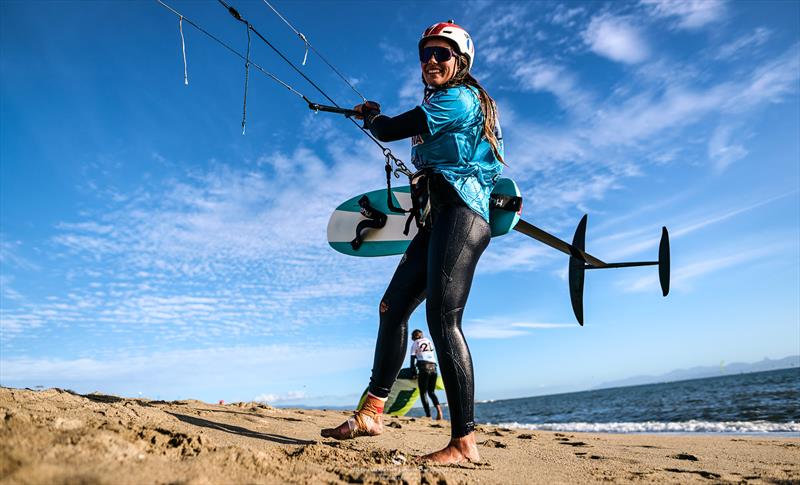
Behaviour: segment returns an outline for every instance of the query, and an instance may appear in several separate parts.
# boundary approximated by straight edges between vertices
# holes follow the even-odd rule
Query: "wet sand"
[[[416,457],[445,446],[449,437],[448,423],[423,419],[387,417],[384,435],[342,442],[320,438],[319,429],[340,424],[349,413],[339,411],[280,409],[257,403],[215,405],[193,400],[166,402],[95,394],[83,395],[56,389],[37,391],[0,388],[0,484],[205,484],[306,483],[505,484],[626,482],[693,483],[800,483],[800,437],[570,433],[532,432],[480,426],[477,434],[482,463],[453,466],[434,466],[418,462]]]

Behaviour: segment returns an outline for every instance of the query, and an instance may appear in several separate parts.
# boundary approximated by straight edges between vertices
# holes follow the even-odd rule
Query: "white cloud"
[[[551,22],[557,25],[562,25],[566,27],[573,27],[576,22],[576,18],[579,17],[585,13],[585,9],[582,7],[569,8],[566,4],[558,4],[550,17]]]
[[[424,88],[422,84],[420,70],[418,68],[407,71],[401,78],[402,82],[398,95],[400,105],[405,106],[419,104],[422,98]]]
[[[731,253],[722,256],[711,258],[704,254],[701,258],[691,263],[678,266],[673,264],[670,281],[670,290],[685,291],[691,288],[692,281],[703,276],[720,271],[749,262],[772,256],[782,248],[775,245],[766,247],[750,248],[739,248]],[[660,285],[655,271],[643,277],[630,281],[620,283],[626,292],[654,292]]]
[[[722,19],[726,10],[725,4],[723,0],[641,0],[642,4],[649,8],[652,14],[658,17],[673,18],[677,18],[678,23],[677,28],[692,30],[700,28],[708,24]]]
[[[770,103],[778,103],[797,90],[797,81],[800,76],[800,57],[798,53],[798,45],[794,45],[783,54],[754,68],[748,76],[738,80],[725,81],[705,87],[694,87],[687,85],[671,85],[663,92],[647,91],[631,96],[620,102],[614,102],[595,110],[597,114],[588,129],[578,129],[578,133],[571,136],[576,139],[588,139],[594,147],[629,145],[640,143],[668,130],[678,130],[694,124],[711,114],[741,115]],[[587,154],[593,151],[584,149]]]
[[[491,274],[512,271],[531,271],[541,267],[552,259],[551,250],[533,240],[527,241],[520,236],[512,238],[505,236],[501,239],[494,238],[489,247],[481,258],[477,269],[479,274]]]
[[[20,293],[13,289],[12,284],[14,280],[12,277],[5,275],[0,274],[0,299],[8,301],[16,301],[25,299]],[[0,324],[0,329],[2,329],[4,325]]]
[[[0,234],[0,266],[5,266],[5,269],[12,268],[16,268],[28,271],[39,271],[39,266],[28,259],[20,255],[20,249],[22,245],[22,241],[10,241],[6,239],[4,235]]]
[[[615,61],[631,64],[642,62],[649,57],[649,49],[638,29],[629,23],[626,19],[605,14],[593,18],[583,35],[585,41],[592,51]]]
[[[609,229],[615,230],[613,235],[593,239],[595,243],[605,244],[620,240],[626,240],[633,236],[637,236],[642,234],[643,230],[641,227],[631,230],[620,232],[614,228],[623,225],[630,228],[629,221],[637,219],[656,212],[663,213],[664,209],[679,203],[684,203],[694,192],[690,190],[678,192],[669,197],[649,203],[644,203],[633,207],[629,207],[629,211],[610,217],[604,217],[601,223],[593,226],[593,230],[599,232],[603,232]],[[647,228],[644,232],[648,232],[652,228]],[[654,217],[648,216],[649,220]]]
[[[674,231],[674,236],[679,237],[685,235],[714,224],[727,220],[736,216],[767,205],[782,199],[796,195],[799,191],[794,191],[770,197],[723,213],[684,225]]]
[[[536,59],[528,62],[519,62],[512,76],[519,82],[521,89],[542,92],[547,92],[553,94],[567,111],[573,111],[584,116],[593,104],[591,96],[580,88],[578,80],[565,67],[540,59]]]
[[[604,195],[607,191],[616,187],[616,177],[607,175],[596,175],[588,179],[584,179],[570,189],[561,191],[560,198],[569,205],[577,205],[586,200],[597,199],[602,199]]]
[[[591,152],[584,136],[579,127],[556,128],[533,124],[515,116],[510,116],[513,112],[511,108],[501,104],[500,111],[502,116],[503,132],[506,142],[506,158],[509,164],[508,172],[514,173],[513,178],[522,180],[533,176],[533,172],[550,173],[566,169],[565,163],[581,161],[589,157]]]
[[[290,391],[284,394],[265,393],[257,396],[252,400],[256,402],[269,403],[300,401],[308,397],[305,391]]]
[[[504,339],[517,337],[530,334],[533,330],[545,330],[563,328],[573,328],[578,326],[574,324],[541,322],[521,321],[506,317],[497,317],[489,319],[471,319],[464,323],[465,333],[470,339]]]
[[[782,199],[796,195],[798,191],[792,191],[748,204],[737,208],[672,227],[669,232],[670,241],[673,242],[680,238],[715,224],[726,221],[742,214],[767,205]],[[595,244],[608,244],[613,241],[638,235],[643,237],[637,242],[628,242],[624,246],[614,243],[614,247],[619,248],[609,254],[607,260],[616,261],[638,254],[644,251],[658,247],[660,239],[659,224],[651,224],[635,230],[596,240]],[[689,219],[685,215],[679,219]]]
[[[752,48],[758,47],[764,44],[771,37],[772,33],[770,30],[763,27],[758,27],[750,34],[738,38],[721,46],[715,58],[718,60],[723,59],[730,59],[738,57],[744,52]]]
[[[709,140],[708,147],[708,155],[712,163],[715,172],[720,173],[724,171],[729,165],[738,160],[745,157],[749,152],[741,144],[731,143],[732,127],[724,125],[720,125],[714,132]]]
[[[766,103],[777,103],[783,101],[786,96],[797,93],[800,76],[800,44],[794,44],[779,56],[753,69],[749,78],[736,85],[724,106],[725,110],[732,113],[741,113],[753,109]]]
[[[667,129],[691,125],[707,114],[717,111],[727,103],[732,94],[730,85],[724,84],[701,90],[685,87],[675,87],[660,95],[649,92],[638,94],[617,105],[599,113],[593,124],[591,134],[593,142],[600,146],[626,144],[633,143],[650,137]]]
[[[394,43],[384,40],[383,40],[378,43],[379,50],[383,53],[384,59],[388,62],[395,64],[404,64],[407,60],[407,49],[403,49]]]
[[[37,272],[41,270],[40,266],[36,264],[20,254],[22,245],[21,241],[8,241],[3,234],[0,234],[0,302],[4,303],[0,308],[7,307],[9,302],[20,302],[26,298],[21,293],[13,288],[15,278],[12,274],[14,270],[20,270],[26,273]],[[0,330],[2,330],[7,326],[0,320]]]
[[[575,326],[574,324],[556,323],[549,323],[527,322],[518,322],[510,324],[513,327],[519,328],[534,329],[542,329],[565,328],[571,328]]]

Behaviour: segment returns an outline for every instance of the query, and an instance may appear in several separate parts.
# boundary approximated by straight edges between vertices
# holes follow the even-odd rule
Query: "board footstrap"
[[[361,208],[360,212],[366,219],[359,222],[356,228],[356,236],[350,243],[352,248],[357,251],[363,243],[362,231],[366,229],[381,229],[386,225],[387,219],[387,215],[371,206],[368,196],[364,195],[359,199],[358,203]]]

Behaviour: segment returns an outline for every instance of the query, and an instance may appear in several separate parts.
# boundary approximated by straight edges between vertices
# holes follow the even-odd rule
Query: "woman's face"
[[[428,85],[433,87],[440,86],[447,82],[454,76],[456,69],[456,58],[454,54],[450,59],[444,62],[438,62],[434,55],[425,63],[421,63],[422,74],[425,81]],[[450,43],[442,39],[431,39],[423,44],[423,47],[442,47],[451,49]]]

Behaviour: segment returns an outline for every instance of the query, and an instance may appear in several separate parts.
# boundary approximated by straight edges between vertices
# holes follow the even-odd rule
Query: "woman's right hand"
[[[372,101],[365,101],[367,102],[354,106],[353,110],[362,114],[354,116],[358,119],[363,119],[370,116],[376,115],[380,113],[380,104],[376,102]]]

